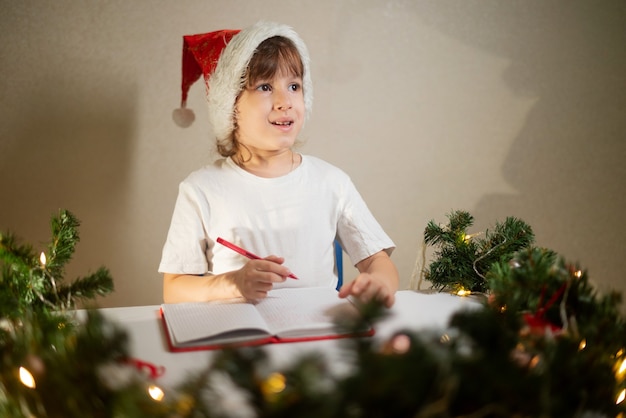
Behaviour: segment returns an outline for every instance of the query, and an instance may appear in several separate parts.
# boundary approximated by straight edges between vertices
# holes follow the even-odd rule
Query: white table
[[[131,355],[136,358],[165,368],[165,373],[158,379],[162,384],[172,386],[183,382],[190,372],[207,366],[214,355],[215,351],[199,351],[179,353],[172,353],[168,351],[160,318],[158,305],[146,306],[110,308],[100,309],[104,316],[119,325],[129,333]],[[407,290],[397,292],[396,302],[388,317],[375,325],[376,333],[374,337],[378,343],[386,341],[396,332],[402,329],[414,331],[427,330],[444,330],[451,315],[461,308],[481,306],[476,299],[456,296],[444,293],[424,293]],[[271,362],[278,369],[286,367],[306,353],[316,352],[322,354],[337,367],[341,367],[339,340],[316,341],[267,345],[262,348],[267,352]]]

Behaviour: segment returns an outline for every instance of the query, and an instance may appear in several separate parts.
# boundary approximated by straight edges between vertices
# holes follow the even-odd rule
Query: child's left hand
[[[356,297],[363,302],[367,302],[373,300],[380,300],[388,309],[395,303],[395,292],[397,291],[399,282],[397,270],[386,252],[382,251],[363,260],[356,265],[360,273],[354,280],[342,286],[339,292],[339,297],[344,298],[351,295]]]

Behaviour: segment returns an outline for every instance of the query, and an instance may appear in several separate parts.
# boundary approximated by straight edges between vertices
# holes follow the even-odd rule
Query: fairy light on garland
[[[33,376],[30,372],[29,370],[22,366],[19,369],[19,378],[22,384],[27,387],[32,389],[36,388],[36,384],[35,380]]]
[[[534,355],[531,359],[528,366],[531,370],[532,369],[536,368],[540,361],[540,356],[538,355]]]
[[[158,402],[162,401],[165,396],[165,394],[163,390],[159,387],[155,385],[150,385],[148,388],[148,392],[151,398]]]
[[[623,377],[623,376],[626,372],[626,357],[623,359],[622,359],[620,367],[618,369],[617,373],[618,377]]]
[[[468,234],[462,234],[462,240],[468,243],[475,237],[479,236],[483,234],[483,232],[476,232],[478,233]]]
[[[265,395],[269,397],[276,395],[282,392],[286,387],[286,378],[283,374],[278,372],[275,372],[270,374],[266,380],[262,384],[262,390]]]
[[[460,288],[456,293],[456,295],[463,297],[465,297],[471,295],[472,293],[471,291],[464,288]]]
[[[616,375],[617,379],[623,383],[625,377],[626,371],[626,356],[622,357],[624,354],[624,350],[620,350],[617,354],[618,359],[622,358],[616,362]],[[616,404],[618,405],[622,403],[626,397],[626,389],[623,389],[619,394],[616,400]]]
[[[411,339],[407,334],[401,333],[394,336],[391,341],[390,344],[393,354],[398,354],[398,355],[407,353],[411,347]]]
[[[189,394],[184,393],[179,397],[175,407],[176,413],[181,416],[185,416],[189,415],[190,411],[192,411],[196,403],[194,397]]]

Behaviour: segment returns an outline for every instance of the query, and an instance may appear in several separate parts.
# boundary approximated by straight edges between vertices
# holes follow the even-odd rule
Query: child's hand
[[[356,266],[360,273],[353,281],[342,286],[339,292],[339,297],[343,298],[353,295],[363,302],[368,302],[372,300],[380,300],[386,307],[390,308],[395,303],[395,292],[397,291],[399,280],[397,270],[386,252],[381,251],[359,262]]]
[[[243,297],[247,299],[256,300],[267,297],[267,292],[273,288],[274,283],[285,281],[291,272],[288,268],[282,265],[284,258],[276,256],[269,256],[265,258],[257,260],[251,260],[245,264],[242,268],[234,273],[234,281],[236,286]]]
[[[380,300],[388,309],[395,303],[395,288],[390,287],[390,281],[385,279],[378,278],[368,273],[361,273],[353,281],[342,286],[339,292],[339,297],[344,298],[351,295],[356,297],[361,301],[365,303],[374,300]]]

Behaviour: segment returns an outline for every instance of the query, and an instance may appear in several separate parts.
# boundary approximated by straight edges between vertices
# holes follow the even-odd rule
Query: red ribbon
[[[542,291],[536,314],[524,313],[524,319],[527,325],[528,325],[532,328],[538,328],[545,329],[547,326],[553,333],[562,329],[543,318],[545,313],[558,299],[562,295],[566,288],[566,284],[563,284],[552,296],[545,306],[542,307],[543,301],[545,294],[545,284]]]
[[[161,376],[165,373],[165,366],[156,366],[155,364],[138,359],[134,358],[126,358],[125,363],[133,366],[140,371],[146,373],[152,379],[156,379]]]

